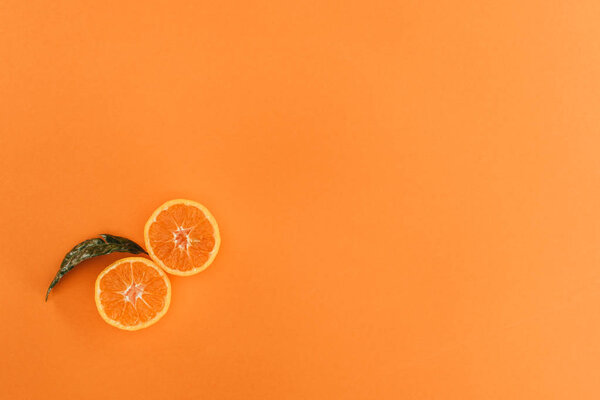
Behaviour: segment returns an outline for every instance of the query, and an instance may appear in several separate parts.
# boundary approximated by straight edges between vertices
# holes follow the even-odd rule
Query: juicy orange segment
[[[95,283],[95,299],[97,308],[101,316],[108,324],[124,330],[138,330],[149,326],[157,322],[167,311],[170,305],[171,291],[170,281],[165,273],[150,260],[139,257],[127,257],[119,260],[109,266],[100,273]]]
[[[218,227],[214,218],[207,208],[200,204],[191,200],[177,199],[169,201],[162,205],[154,212],[145,225],[145,244],[151,258],[167,272],[176,275],[192,275],[200,272],[208,267],[214,259],[220,246],[220,236]]]

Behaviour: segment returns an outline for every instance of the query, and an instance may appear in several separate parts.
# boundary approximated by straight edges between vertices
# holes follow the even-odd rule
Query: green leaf
[[[137,254],[141,253],[148,254],[143,248],[136,243],[128,239],[122,237],[106,234],[100,234],[100,238],[93,238],[80,243],[67,253],[62,262],[60,268],[48,289],[46,295],[46,301],[51,290],[60,280],[66,273],[82,262],[91,258],[116,252],[121,252],[126,253]]]

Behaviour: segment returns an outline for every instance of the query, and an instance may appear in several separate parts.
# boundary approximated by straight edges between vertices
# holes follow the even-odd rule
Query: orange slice
[[[220,243],[220,235],[216,221],[208,209],[201,204],[190,200],[176,199],[165,203],[156,209],[145,225],[145,230],[144,234],[146,247],[151,258],[168,273],[185,276],[199,273],[208,267],[213,261],[219,249]]]
[[[108,324],[124,330],[138,330],[149,326],[157,322],[169,309],[171,294],[171,284],[166,274],[150,260],[139,257],[128,257],[116,261],[101,272],[96,280],[95,289],[95,299],[97,308],[101,316]]]

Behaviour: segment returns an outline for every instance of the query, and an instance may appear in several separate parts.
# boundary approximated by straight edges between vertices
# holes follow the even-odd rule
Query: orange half
[[[199,203],[190,200],[176,199],[165,203],[156,209],[145,225],[145,230],[144,234],[146,247],[151,258],[168,273],[184,276],[196,274],[207,268],[213,261],[218,252],[220,245],[220,236],[218,226],[215,219],[206,207]]]
[[[95,286],[95,297],[96,305],[101,317],[109,324],[118,328],[126,330],[138,330],[150,326],[162,318],[169,308],[171,295],[171,286],[167,275],[150,260],[139,257],[127,257],[119,260],[110,265],[99,274]]]

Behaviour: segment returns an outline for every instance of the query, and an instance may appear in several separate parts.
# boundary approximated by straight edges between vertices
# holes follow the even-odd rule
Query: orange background
[[[1,265],[0,390],[2,399],[529,399],[597,399],[600,395],[600,3],[596,1],[312,1],[229,1],[173,2],[4,0],[0,5],[0,259]],[[44,304],[43,295],[64,254],[76,243],[104,231],[142,241],[144,221],[161,202],[178,196],[201,201],[215,214],[222,231],[222,249],[213,266],[195,277],[173,277],[172,309],[152,328],[132,333],[114,329],[101,320],[94,305],[93,286],[96,275],[118,255],[89,261],[66,276]]]

